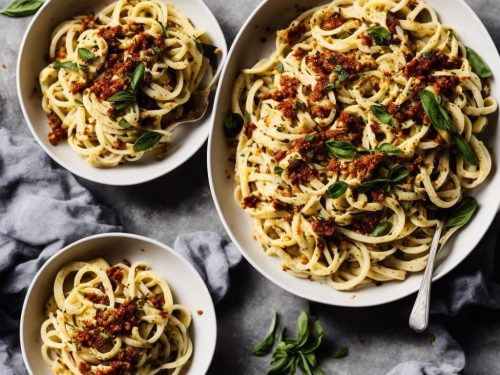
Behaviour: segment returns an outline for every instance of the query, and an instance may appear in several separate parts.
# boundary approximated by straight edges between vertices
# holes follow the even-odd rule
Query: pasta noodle
[[[304,12],[285,29],[277,32],[276,49],[271,56],[244,70],[235,82],[232,98],[232,113],[225,122],[226,130],[239,122],[244,123],[235,152],[235,199],[253,218],[254,236],[267,254],[281,259],[283,269],[298,277],[325,281],[336,290],[348,290],[368,284],[405,279],[408,273],[421,271],[426,265],[429,249],[438,221],[465,202],[463,193],[484,183],[491,169],[491,156],[479,136],[488,123],[487,116],[497,110],[497,102],[489,96],[488,73],[480,72],[477,55],[461,43],[452,28],[441,24],[435,11],[422,0],[336,0]],[[465,221],[449,226],[441,239],[442,245]]]
[[[200,97],[207,97],[213,84],[206,81],[212,76],[211,64],[215,66],[218,49],[204,42],[204,31],[194,27],[189,19],[171,5],[159,0],[119,0],[107,6],[95,15],[80,16],[60,24],[53,32],[49,53],[52,63],[42,70],[39,79],[43,96],[43,110],[47,113],[52,130],[49,134],[49,141],[56,146],[61,139],[67,139],[70,146],[92,165],[99,167],[112,167],[121,163],[137,161],[153,149],[158,158],[164,157],[167,146],[171,141],[174,122],[200,115]]]
[[[42,347],[42,356],[55,374],[109,375],[118,374],[152,375],[157,373],[180,374],[194,350],[188,331],[191,321],[191,315],[185,307],[174,303],[171,291],[166,282],[150,270],[150,266],[144,262],[129,264],[120,263],[112,267],[103,259],[99,258],[88,262],[74,262],[67,265],[58,272],[54,284],[54,294],[47,304],[46,309],[47,318],[41,327]]]

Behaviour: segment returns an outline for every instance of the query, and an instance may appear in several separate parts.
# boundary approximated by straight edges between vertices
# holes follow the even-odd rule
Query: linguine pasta
[[[42,357],[56,375],[69,374],[96,375],[107,374],[180,374],[194,350],[188,331],[191,321],[191,315],[185,307],[174,303],[170,289],[166,282],[151,270],[146,262],[138,262],[131,265],[126,261],[111,267],[104,259],[99,258],[88,262],[74,262],[67,265],[58,272],[54,284],[54,294],[46,306],[47,318],[41,327],[42,347]]]
[[[204,31],[195,28],[190,20],[173,6],[159,0],[119,0],[107,6],[95,15],[80,16],[60,24],[53,32],[49,54],[52,63],[42,70],[39,79],[43,96],[43,109],[47,113],[52,130],[49,135],[50,142],[55,146],[60,140],[67,139],[70,146],[93,166],[112,167],[121,163],[137,161],[147,152],[155,150],[158,157],[162,157],[171,141],[171,132],[167,125],[188,117],[193,119],[200,110],[196,104],[196,97],[207,96],[212,84],[206,82],[211,75],[211,64],[215,65],[218,51],[215,47],[202,42]]]
[[[335,0],[327,4],[304,12],[285,29],[277,32],[275,53],[243,72],[236,80],[232,97],[232,113],[225,122],[227,136],[244,122],[243,130],[239,132],[235,159],[236,200],[253,218],[254,235],[267,254],[281,258],[283,269],[298,277],[324,281],[337,290],[349,290],[365,284],[405,279],[408,273],[421,271],[426,265],[431,241],[439,220],[448,218],[442,244],[469,219],[475,208],[475,201],[463,195],[484,182],[491,170],[491,157],[480,137],[488,122],[487,116],[497,110],[497,102],[489,96],[488,79],[491,73],[480,57],[462,44],[450,27],[441,24],[435,11],[422,0]]]

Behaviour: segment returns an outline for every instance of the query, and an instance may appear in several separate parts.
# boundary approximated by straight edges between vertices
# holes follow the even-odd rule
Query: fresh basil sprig
[[[224,122],[224,132],[227,138],[235,138],[240,132],[243,127],[244,123],[244,119],[243,118],[240,114],[236,113],[230,113],[226,118]]]
[[[331,186],[327,189],[325,196],[327,198],[331,198],[336,199],[342,196],[347,190],[349,186],[346,182],[342,181],[337,181]]]
[[[476,211],[478,207],[477,201],[471,197],[466,197],[452,210],[445,223],[445,228],[458,227],[463,226],[468,223]]]
[[[435,94],[428,90],[424,90],[421,95],[421,99],[425,113],[429,118],[432,124],[438,131],[441,130],[447,131],[453,135],[456,146],[456,150],[462,159],[472,165],[477,165],[478,161],[474,152],[466,140],[462,136],[458,134],[456,129],[448,113],[439,103]]]
[[[367,30],[367,34],[373,37],[374,40],[377,45],[384,46],[388,45],[392,39],[392,34],[384,27],[380,26],[376,26],[371,28]]]
[[[381,222],[373,231],[370,236],[379,237],[383,236],[389,233],[392,228],[392,223],[388,221]]]
[[[43,5],[43,0],[15,0],[9,5],[1,10],[0,11],[3,14],[9,17],[20,17],[29,16],[35,14],[39,8]]]
[[[268,331],[268,335],[260,342],[253,348],[252,354],[256,356],[263,356],[268,354],[271,350],[274,344],[274,338],[277,326],[277,313],[273,309],[273,314],[270,326]]]
[[[106,100],[113,103],[113,110],[120,111],[135,103],[137,99],[136,95],[140,87],[143,83],[145,74],[145,64],[141,61],[136,67],[133,72],[129,89],[118,92],[110,96]]]
[[[218,67],[217,66],[217,54],[215,53],[217,49],[217,47],[206,43],[201,42],[199,39],[195,39],[195,43],[198,50],[205,56],[209,59],[210,65],[214,68]]]
[[[94,60],[95,56],[95,54],[88,49],[84,48],[78,48],[77,52],[78,52],[79,57],[84,61],[88,63]]]
[[[78,72],[78,64],[74,62],[68,61],[60,62],[62,61],[54,61],[51,65],[55,68],[72,70],[73,71]]]
[[[382,105],[372,105],[371,107],[371,111],[377,118],[377,119],[383,123],[388,125],[394,128],[398,125],[397,124],[394,118],[387,112],[386,108]]]
[[[344,141],[331,141],[326,141],[327,148],[330,156],[335,157],[339,159],[344,159],[351,160],[355,158],[357,151],[357,147],[352,144],[352,143]]]
[[[468,47],[466,48],[467,54],[467,59],[471,65],[472,68],[477,75],[482,78],[488,78],[493,77],[493,73],[488,66],[484,61],[479,54],[472,49]]]
[[[146,69],[144,62],[141,61],[136,67],[133,73],[131,81],[131,89],[134,94],[136,94],[143,83],[145,74],[145,67]]]

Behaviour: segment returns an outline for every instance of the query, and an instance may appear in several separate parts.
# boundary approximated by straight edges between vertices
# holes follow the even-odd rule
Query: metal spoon
[[[439,221],[436,231],[433,238],[429,255],[428,261],[417,297],[409,318],[409,326],[415,331],[419,333],[423,331],[428,327],[430,298],[431,292],[431,286],[434,267],[435,258],[439,248],[439,242],[444,225],[444,221]]]

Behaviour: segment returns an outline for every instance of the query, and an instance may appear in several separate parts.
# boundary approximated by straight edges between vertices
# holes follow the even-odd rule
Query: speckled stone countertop
[[[126,231],[152,237],[171,246],[179,232],[209,230],[223,233],[224,229],[217,215],[209,190],[206,167],[206,147],[203,147],[184,165],[168,175],[149,183],[133,187],[112,187],[99,185],[80,179],[81,183],[94,193],[103,204],[117,211]],[[384,374],[400,362],[412,360],[434,360],[436,355],[426,335],[416,335],[408,328],[407,320],[414,296],[401,301],[380,307],[361,309],[340,308],[311,304],[310,309],[327,327],[327,345],[332,351],[342,345],[349,345],[350,355],[342,360],[328,359],[322,362],[322,368],[329,374]],[[289,327],[294,327],[299,312],[309,307],[308,303],[276,287],[243,261],[232,273],[232,288],[227,298],[217,306],[218,322],[218,336],[216,353],[209,374],[264,374],[268,359],[252,357],[250,353],[252,347],[266,332],[272,308],[276,309]],[[453,319],[436,317],[449,331],[465,351],[467,359],[465,374],[500,374],[500,313],[478,309],[466,311]],[[29,135],[18,101],[15,85],[15,66],[20,42],[30,18],[12,19],[0,16],[0,25],[0,124],[22,134]],[[248,0],[205,0],[219,21],[230,44],[244,21],[260,1]],[[500,47],[500,0],[467,0],[487,26],[495,41]],[[0,0],[1,8],[11,0]],[[333,357],[325,353],[324,358]]]

